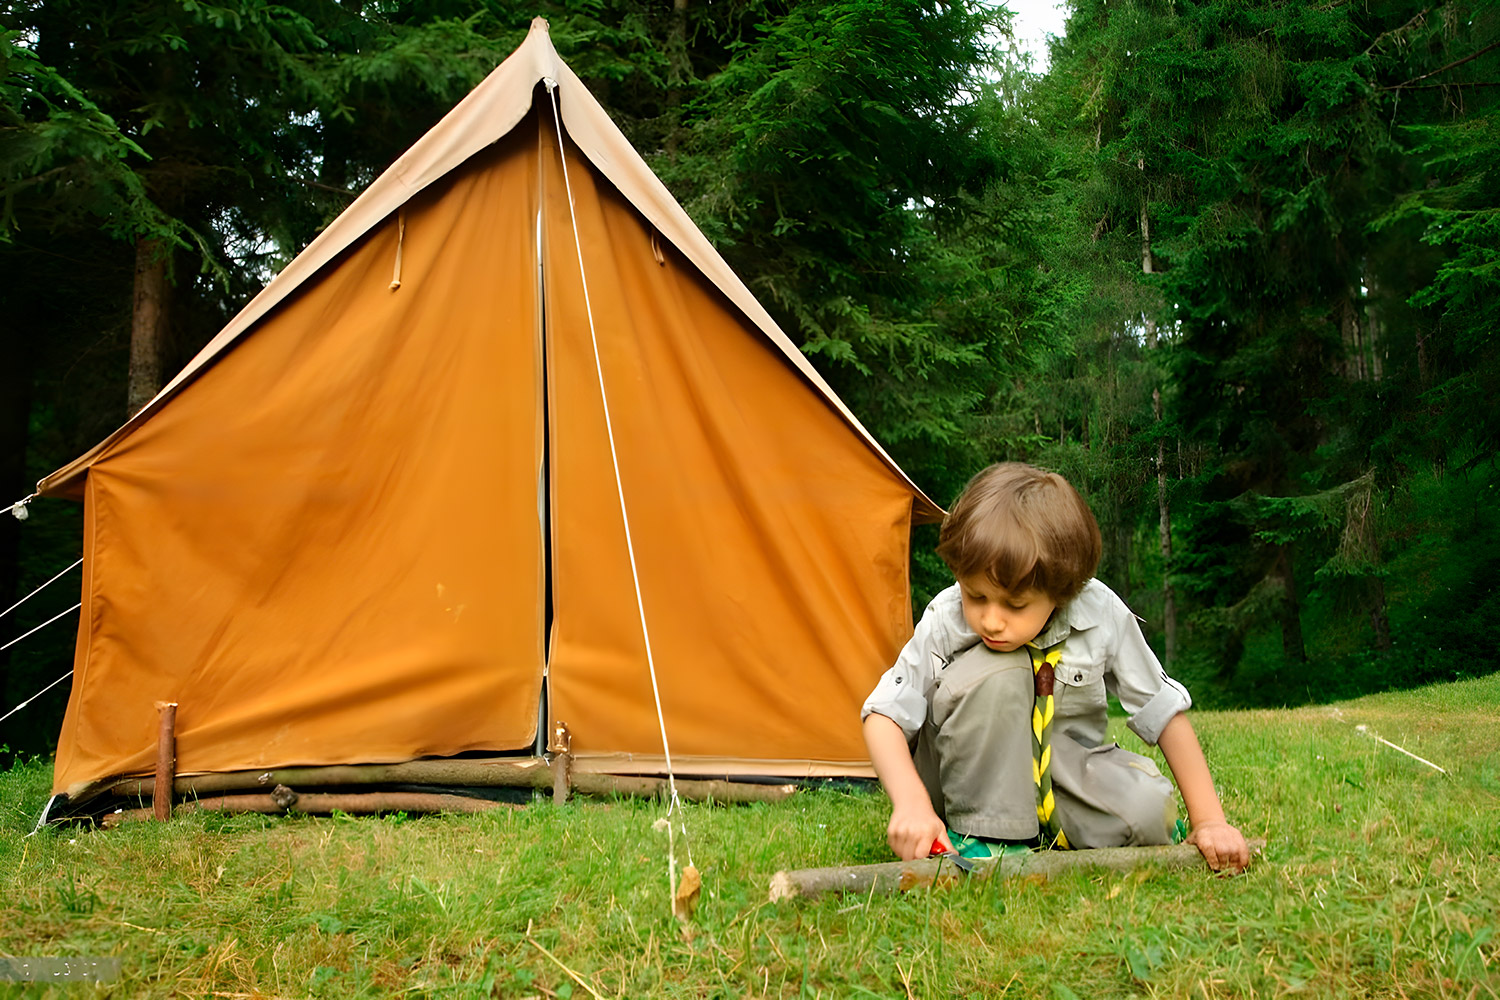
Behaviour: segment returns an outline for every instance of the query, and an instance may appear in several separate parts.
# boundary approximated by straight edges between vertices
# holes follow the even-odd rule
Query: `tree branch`
[[[1427,8],[1418,13],[1407,22],[1398,28],[1389,30],[1379,35],[1361,55],[1368,55],[1385,39],[1390,36],[1399,34],[1414,26],[1431,12],[1433,8]]]
[[[1412,84],[1444,72],[1477,58],[1490,51],[1500,47],[1500,41],[1496,41],[1465,57],[1430,72],[1393,86],[1380,88],[1382,90],[1396,90],[1407,88]]]
[[[358,197],[357,193],[346,189],[293,175],[298,182],[308,187],[341,195],[346,197],[353,198]]]

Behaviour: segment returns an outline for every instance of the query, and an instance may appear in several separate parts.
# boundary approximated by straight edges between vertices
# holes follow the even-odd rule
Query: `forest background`
[[[0,489],[7,504],[120,425],[370,181],[520,43],[534,14],[549,17],[554,43],[749,287],[919,485],[944,504],[990,460],[1029,460],[1065,473],[1093,504],[1106,539],[1100,575],[1144,618],[1148,638],[1201,705],[1289,705],[1496,671],[1500,618],[1500,505],[1496,501],[1500,374],[1500,4],[1493,0],[1075,0],[1043,73],[1010,43],[1006,10],[971,0],[526,0],[0,0]],[[0,606],[7,606],[80,556],[82,508],[42,500],[26,522],[0,517]],[[29,697],[70,668],[74,633],[68,617],[0,655],[0,710]],[[66,697],[59,687],[4,724],[6,752],[46,752],[54,743]],[[0,620],[0,642],[47,621],[75,600],[62,584]],[[914,598],[921,604],[947,582],[926,532],[914,543]]]

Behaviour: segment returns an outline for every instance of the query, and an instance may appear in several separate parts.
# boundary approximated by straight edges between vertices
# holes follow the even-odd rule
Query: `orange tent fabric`
[[[661,769],[664,727],[678,773],[867,773],[856,709],[911,630],[906,568],[910,522],[938,513],[843,407],[719,259],[559,59],[540,24],[519,51],[357,201],[145,409],[113,436],[38,486],[43,495],[82,496],[86,506],[84,591],[73,687],[58,750],[55,789],[77,795],[116,775],[149,773],[155,757],[156,701],[178,701],[178,770],[193,772],[387,761],[531,747],[543,707],[569,726],[580,766],[628,771]]]

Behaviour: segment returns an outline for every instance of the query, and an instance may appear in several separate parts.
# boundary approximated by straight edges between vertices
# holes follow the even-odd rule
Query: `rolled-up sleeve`
[[[1168,675],[1147,643],[1135,617],[1119,598],[1111,593],[1114,600],[1110,612],[1110,625],[1114,640],[1109,672],[1113,681],[1112,689],[1128,715],[1127,726],[1149,745],[1156,745],[1161,733],[1171,719],[1191,706],[1191,697],[1183,686]]]
[[[963,622],[957,585],[939,593],[928,606],[910,639],[891,668],[884,673],[862,707],[861,720],[874,713],[886,716],[898,724],[909,741],[914,740],[925,721],[937,671],[963,645],[966,634],[971,636]]]

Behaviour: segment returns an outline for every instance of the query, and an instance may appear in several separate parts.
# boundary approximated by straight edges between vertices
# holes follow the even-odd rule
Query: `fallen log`
[[[944,888],[970,880],[1029,878],[1046,880],[1081,870],[1109,870],[1123,872],[1144,868],[1160,870],[1192,868],[1206,865],[1196,847],[1188,844],[1153,847],[1129,847],[1071,851],[1038,851],[1027,854],[975,860],[975,872],[963,876],[946,857],[868,865],[779,871],[771,879],[769,898],[771,902],[795,898],[813,898],[830,893],[886,894],[927,886]],[[1263,838],[1249,841],[1252,859],[1260,855],[1266,842]]]
[[[416,761],[388,764],[315,766],[177,776],[172,787],[179,798],[221,792],[268,788],[280,785],[295,787],[358,786],[376,784],[417,784],[490,787],[550,787],[553,779],[547,763],[543,758],[531,757],[492,761]],[[150,794],[151,780],[127,779],[112,786],[111,793],[118,796],[135,797]]]
[[[290,788],[356,787],[380,784],[410,784],[489,787],[555,788],[555,770],[545,759],[536,757],[490,762],[454,761],[419,761],[379,765],[342,765],[176,776],[172,786],[178,800],[200,799],[225,792],[270,789],[281,784]],[[680,799],[729,803],[775,802],[786,799],[796,792],[796,784],[767,785],[745,782],[679,779],[676,783]],[[601,796],[666,796],[669,788],[667,778],[624,776],[571,770],[567,785],[573,793]],[[111,786],[111,794],[121,797],[149,797],[155,783],[150,779],[128,779]]]
[[[282,786],[270,794],[239,794],[192,799],[176,804],[173,812],[178,815],[200,811],[242,813],[327,815],[337,812],[359,815],[394,812],[420,814],[446,812],[453,813],[476,813],[508,808],[517,809],[519,805],[457,795],[433,793],[385,792],[331,794],[325,793],[294,793]],[[154,817],[153,809],[132,809],[106,814],[100,821],[107,827]]]
[[[791,784],[768,785],[717,780],[679,780],[675,781],[679,798],[691,801],[727,803],[781,802],[795,793],[797,785]],[[580,773],[573,771],[570,778],[571,792],[601,796],[667,797],[671,792],[667,778],[622,776],[596,773]]]

